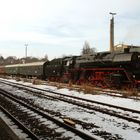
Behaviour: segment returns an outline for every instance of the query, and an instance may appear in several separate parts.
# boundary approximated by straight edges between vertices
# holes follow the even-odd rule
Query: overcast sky
[[[76,0],[0,0],[0,55],[6,57],[8,56],[25,57],[25,44],[28,43],[28,56],[43,57],[47,54],[50,60],[56,57],[60,57],[64,55],[80,55],[84,42],[87,41],[89,42],[90,46],[96,48],[97,51],[104,51],[109,49],[109,24],[111,16],[108,12],[116,12],[117,14],[115,17],[115,44],[123,43],[126,44],[140,45],[140,0]]]

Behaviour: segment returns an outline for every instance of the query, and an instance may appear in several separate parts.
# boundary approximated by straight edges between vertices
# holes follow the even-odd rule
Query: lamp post
[[[113,52],[114,50],[114,15],[116,15],[116,13],[110,13],[112,12],[108,13],[112,15],[112,17],[110,21],[110,52]]]

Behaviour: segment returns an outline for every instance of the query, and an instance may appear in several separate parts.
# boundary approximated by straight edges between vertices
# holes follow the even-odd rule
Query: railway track
[[[15,118],[17,117],[14,117],[11,113],[10,115],[10,111],[9,113],[5,108],[0,105],[0,111],[2,111],[10,120],[11,122],[12,120],[14,127],[16,125],[18,129],[22,130],[24,132],[21,132],[26,134],[28,135],[24,138],[30,138],[35,140],[39,140],[39,138],[34,134],[25,126],[19,121]],[[18,137],[17,139],[19,139]]]
[[[91,100],[85,99],[82,98],[69,95],[63,94],[56,92],[48,90],[41,89],[29,86],[27,86],[21,85],[23,84],[9,82],[1,81],[2,82],[11,86],[32,92],[36,93],[38,96],[42,96],[47,98],[47,97],[60,100],[65,102],[79,106],[85,108],[96,111],[106,114],[123,119],[131,122],[140,124],[140,111],[138,110],[131,109],[114,105],[104,103]]]
[[[62,139],[66,140],[75,138],[77,139],[81,138],[82,139],[91,139],[95,140],[96,138],[81,131],[75,128],[70,126],[59,120],[40,110],[36,108],[31,106],[31,105],[19,100],[12,96],[11,96],[9,92],[2,90],[0,90],[0,105],[2,106],[1,109],[5,113],[16,123],[18,127],[32,139]],[[66,135],[63,134],[66,133]]]
[[[136,90],[136,89],[132,91],[119,90],[107,89],[100,88],[96,87],[93,87],[93,91],[98,93],[99,94],[105,94],[111,96],[122,98],[126,98],[131,99],[140,100],[140,97],[138,91],[140,90]],[[83,87],[80,87],[82,86],[76,85],[72,87],[76,90],[77,90]],[[62,83],[62,87],[64,88],[68,88],[69,85],[68,84],[64,84],[64,86]],[[54,85],[58,85],[56,84],[52,84],[52,86]],[[132,93],[136,95],[132,96]],[[60,84],[59,82],[58,84]],[[44,85],[46,85],[45,83]]]
[[[20,100],[24,101],[25,104],[30,104],[30,106],[33,106],[39,110],[43,112],[47,112],[49,115],[54,117],[62,121],[66,118],[67,118],[75,122],[75,126],[79,129],[84,131],[88,134],[90,134],[94,137],[106,139],[112,139],[116,140],[118,139],[123,140],[123,138],[121,138],[121,135],[119,135],[113,132],[113,133],[108,130],[102,130],[102,126],[100,126],[100,123],[95,123],[97,117],[95,117],[97,114],[98,116],[100,112],[101,117],[99,117],[99,118],[105,127],[106,123],[115,123],[116,126],[120,126],[122,123],[122,127],[126,127],[125,130],[128,127],[132,127],[132,130],[136,128],[132,126],[135,124],[139,131],[138,127],[140,123],[139,122],[139,111],[137,110],[132,110],[128,108],[128,111],[125,111],[126,108],[119,109],[114,107],[106,106],[105,104],[95,103],[89,100],[82,99],[78,97],[67,95],[63,95],[63,94],[52,91],[49,89],[46,90],[32,87],[24,85],[18,83],[8,82],[4,82],[3,80],[3,84],[1,81],[1,87],[3,87],[3,89],[8,91],[12,91],[12,95],[10,92],[9,94],[14,97]],[[65,108],[72,106],[76,106],[70,108],[77,108],[77,112],[78,110],[81,112],[80,114],[80,118],[74,117],[76,116],[71,115],[71,111],[68,115],[64,115],[64,112],[61,112],[61,106],[60,106],[62,103],[59,104],[59,102],[63,102],[65,103],[67,107]],[[45,99],[47,104],[48,101],[48,106],[51,106],[50,107],[45,108],[41,105],[38,105],[41,103],[34,100],[43,100],[40,102],[44,102]],[[87,122],[82,119],[86,118],[81,116],[83,115],[89,114],[89,119],[94,118],[92,122],[89,121]],[[58,109],[53,108],[53,104],[55,104],[58,102],[58,105],[56,105]],[[128,125],[129,121],[133,122],[132,124]],[[27,97],[24,95],[26,93]],[[80,111],[80,110],[84,110],[82,112]],[[51,102],[52,102],[52,106],[50,103]],[[85,113],[81,113],[84,111]],[[35,99],[33,98],[36,97]],[[68,109],[66,110],[69,111]],[[112,120],[111,122],[109,121]]]

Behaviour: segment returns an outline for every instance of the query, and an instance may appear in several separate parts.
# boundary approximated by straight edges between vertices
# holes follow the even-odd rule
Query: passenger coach
[[[6,74],[11,75],[17,75],[25,77],[25,76],[30,77],[44,78],[45,77],[45,73],[44,66],[47,62],[35,62],[33,63],[18,64],[12,65],[7,65],[5,66],[5,70]]]

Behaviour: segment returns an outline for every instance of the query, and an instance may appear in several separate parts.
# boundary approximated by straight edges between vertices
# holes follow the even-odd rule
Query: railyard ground
[[[35,85],[46,84],[44,85],[54,86],[58,88],[58,89],[65,88],[69,89],[70,90],[75,90],[79,92],[82,92],[86,94],[100,94],[102,92],[109,92],[115,95],[116,95],[116,94],[121,96],[126,97],[134,96],[136,98],[140,98],[140,91],[139,91],[136,89],[125,89],[127,88],[123,89],[103,89],[98,87],[94,87],[91,85],[87,85],[85,84],[81,85],[77,85],[70,83],[67,84],[65,83],[54,82],[46,81],[34,78],[30,79],[24,78],[10,77],[8,76],[7,78],[7,76],[3,78],[8,79],[13,79],[17,81],[20,81],[27,82],[31,83]]]

